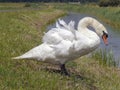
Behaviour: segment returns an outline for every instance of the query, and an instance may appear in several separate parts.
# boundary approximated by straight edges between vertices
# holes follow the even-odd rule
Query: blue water
[[[118,30],[114,30],[113,28],[110,28],[112,27],[104,23],[95,17],[93,16],[90,17],[92,17],[96,18],[96,19],[102,23],[103,23],[103,25],[107,28],[108,34],[109,35],[108,38],[109,45],[107,46],[106,47],[101,39],[100,49],[101,48],[105,50],[107,50],[108,54],[109,53],[111,52],[114,56],[114,57],[117,62],[120,60],[120,32],[114,32]],[[81,14],[77,13],[70,13],[66,16],[61,18],[62,19],[67,23],[71,21],[71,20],[75,21],[75,28],[77,28],[77,25],[80,19],[87,16],[90,16],[90,15]],[[49,26],[48,27],[47,29],[49,30],[54,27],[55,27],[55,24],[53,24]],[[120,64],[119,65],[120,67]]]

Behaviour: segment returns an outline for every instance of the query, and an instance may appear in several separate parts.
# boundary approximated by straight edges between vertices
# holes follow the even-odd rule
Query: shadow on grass
[[[93,78],[90,78],[79,72],[74,69],[69,68],[68,71],[69,75],[66,75],[62,73],[61,72],[60,68],[56,67],[48,67],[44,68],[44,70],[50,72],[51,73],[60,74],[60,75],[70,78],[68,80],[74,81],[74,83],[80,83],[87,87],[88,89],[89,90],[97,90],[99,89],[95,86],[94,85],[95,82]]]

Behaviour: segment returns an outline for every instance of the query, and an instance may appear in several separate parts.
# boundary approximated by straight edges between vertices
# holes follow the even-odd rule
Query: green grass
[[[18,9],[23,8],[25,4],[23,3],[0,3],[0,10],[15,9]]]
[[[100,64],[104,66],[109,66],[112,67],[110,66],[117,67],[119,62],[115,61],[114,55],[111,48],[111,50],[109,50],[103,49],[105,50],[100,49],[98,50],[91,54],[93,55],[91,55],[92,57],[93,58],[99,61]]]
[[[120,30],[119,27],[120,29],[120,22],[119,24],[120,16],[120,8],[118,7],[100,7],[96,5],[92,4],[86,5],[75,4],[59,3],[55,4],[57,3],[0,3],[0,10],[17,9],[36,9],[34,8],[40,9],[49,8],[53,8],[65,10],[69,12],[69,11],[82,13],[90,15],[97,17],[102,21],[109,25],[117,30]],[[26,7],[24,6],[28,5],[28,7]]]
[[[0,90],[119,90],[120,88],[120,71],[118,68],[105,66],[100,64],[99,60],[97,60],[94,58],[88,58],[86,57],[80,58],[74,61],[67,63],[67,68],[71,76],[69,77],[62,75],[56,71],[59,71],[59,67],[53,65],[31,60],[12,60],[11,57],[17,56],[22,54],[41,43],[41,39],[45,30],[46,25],[47,25],[54,22],[58,17],[63,16],[66,12],[59,10],[53,9],[57,7],[50,4],[45,5],[47,6],[43,6],[47,8],[41,8],[40,10],[20,10],[12,12],[0,12],[0,64]],[[59,8],[64,8],[58,5]]]
[[[0,10],[14,10],[12,11],[17,10],[24,10],[29,9],[27,10],[32,9],[44,9],[49,7],[50,6],[43,3],[30,3],[28,2],[24,3],[20,2],[22,3],[0,3]]]
[[[65,14],[64,13],[64,12],[59,10],[49,9],[44,10],[46,9],[38,11],[34,10],[27,10],[12,12],[1,12],[0,15],[1,18],[0,23],[0,64],[0,88],[6,90],[10,89],[10,90],[22,88],[27,89],[27,88],[31,88],[35,81],[33,81],[42,77],[39,77],[40,73],[44,75],[45,71],[44,72],[42,71],[34,73],[34,69],[36,68],[32,66],[39,66],[40,65],[36,63],[38,62],[29,61],[27,64],[27,61],[23,61],[11,60],[12,57],[17,56],[40,44],[41,42],[41,38],[43,35],[43,33],[44,27],[57,18]],[[42,80],[38,80],[38,81],[35,85],[40,83],[38,82],[40,81],[44,81],[43,84],[45,83],[44,79]],[[31,70],[32,68],[33,67],[33,70]],[[33,86],[33,87],[34,88],[36,86]],[[28,83],[31,83],[31,86],[30,84]],[[42,88],[42,83],[41,86]],[[39,85],[38,86],[40,89]],[[30,63],[30,67],[29,65]],[[30,87],[28,86],[30,85]],[[47,73],[46,74],[47,76]],[[34,76],[31,76],[32,75]]]

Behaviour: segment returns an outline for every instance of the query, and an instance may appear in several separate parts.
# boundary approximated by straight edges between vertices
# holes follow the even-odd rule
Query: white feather
[[[56,22],[56,28],[60,28],[60,24],[59,26],[58,22]]]
[[[60,19],[58,19],[59,23],[64,29],[69,30],[68,25],[66,24],[64,20]]]

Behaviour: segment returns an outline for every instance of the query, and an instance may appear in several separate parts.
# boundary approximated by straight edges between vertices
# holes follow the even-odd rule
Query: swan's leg
[[[60,66],[61,70],[61,73],[66,75],[70,75],[69,74],[66,69],[65,66],[65,64],[61,64]]]

